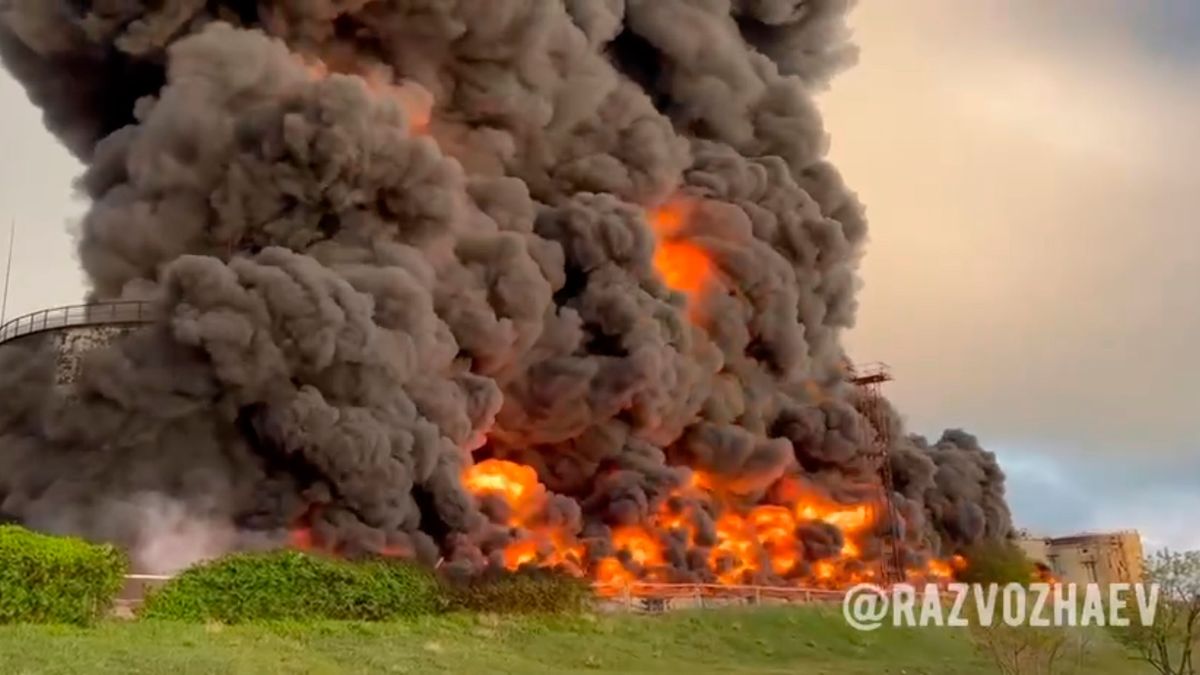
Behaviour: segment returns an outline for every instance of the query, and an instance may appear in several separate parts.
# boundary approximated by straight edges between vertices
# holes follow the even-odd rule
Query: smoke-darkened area
[[[92,204],[80,227],[79,256],[95,301],[142,300],[153,305],[154,322],[88,354],[71,387],[55,385],[55,350],[47,338],[24,338],[0,347],[0,514],[39,528],[120,542],[145,569],[168,570],[229,550],[289,545],[413,557],[467,572],[491,566],[560,565],[595,578],[838,583],[874,575],[894,519],[906,565],[915,568],[1011,530],[1001,470],[969,434],[949,431],[935,446],[905,435],[894,412],[886,430],[870,426],[864,394],[851,384],[841,335],[851,327],[867,230],[862,207],[825,158],[828,140],[812,96],[856,57],[845,22],[850,0],[373,0],[100,2],[15,0],[0,5],[0,57],[44,112],[47,126],[88,166],[77,184]],[[877,435],[891,441],[896,513],[881,507]]]

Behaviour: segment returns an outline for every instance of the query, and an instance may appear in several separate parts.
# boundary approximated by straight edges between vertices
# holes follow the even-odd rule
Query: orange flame
[[[532,467],[493,458],[464,470],[463,483],[475,495],[497,495],[511,508],[512,541],[501,551],[504,567],[514,570],[526,565],[562,568],[612,588],[647,579],[671,581],[666,552],[670,541],[679,542],[680,532],[687,535],[688,548],[697,547],[699,510],[720,514],[715,523],[715,541],[707,551],[707,564],[712,575],[722,584],[741,584],[758,578],[763,574],[791,583],[836,588],[876,579],[876,573],[863,558],[863,535],[876,525],[877,511],[872,504],[843,504],[803,487],[797,479],[786,479],[778,485],[776,500],[782,502],[740,510],[715,475],[693,471],[689,483],[676,489],[642,524],[613,527],[611,538],[612,554],[588,560],[587,547],[573,531],[539,522],[538,512],[545,500],[545,491]],[[816,520],[840,530],[844,543],[836,556],[803,563],[809,559],[797,527]],[[908,570],[909,578],[949,579],[965,562],[960,556],[948,561],[932,560],[921,570]]]
[[[612,539],[614,549],[627,553],[634,563],[642,567],[651,567],[663,565],[663,556],[661,544],[656,538],[642,528],[634,526],[617,527],[613,532]]]
[[[960,555],[954,555],[949,560],[932,559],[927,562],[924,571],[909,570],[909,577],[921,577],[935,581],[948,581],[954,579],[957,573],[965,569],[967,565],[966,559]]]
[[[827,582],[833,579],[835,573],[835,569],[832,564],[827,561],[820,561],[814,567],[814,572],[818,580]]]
[[[936,578],[950,578],[953,574],[953,570],[947,562],[935,559],[928,561],[926,571],[929,576]]]
[[[639,571],[643,578],[654,579],[661,576],[660,571],[665,561],[662,543],[657,535],[640,526],[622,526],[614,529],[612,533],[612,544],[614,549],[628,558],[629,564]],[[636,581],[640,578],[637,573],[629,568],[619,556],[610,556],[600,559],[591,571],[594,579],[603,586],[624,586]]]
[[[524,497],[534,492],[538,483],[536,473],[531,467],[501,460],[492,459],[484,461],[467,469],[464,480],[468,489],[476,494],[499,493],[511,504],[520,503]]]
[[[432,120],[433,98],[424,89],[413,83],[406,82],[399,84],[389,81],[379,74],[372,72],[362,77],[369,90],[377,96],[387,96],[397,103],[404,112],[409,124],[410,132],[416,135],[425,135],[429,133]]]
[[[501,460],[491,459],[469,467],[462,478],[466,488],[475,495],[496,494],[511,508],[513,514],[509,524],[514,527],[520,525],[523,519],[529,516],[536,507],[540,486],[536,473],[532,467]]]
[[[627,585],[636,581],[637,579],[635,575],[624,567],[618,559],[611,557],[601,559],[595,570],[595,578],[597,582],[604,585],[621,586]]]
[[[668,547],[681,545],[683,533],[692,553],[700,545],[700,523],[711,514],[717,515],[713,541],[702,544],[709,575],[725,585],[759,582],[764,576],[777,582],[839,589],[877,578],[871,560],[863,560],[864,536],[875,526],[878,512],[874,504],[843,504],[802,484],[798,477],[785,478],[775,485],[771,496],[776,503],[744,508],[717,475],[696,471],[660,503],[643,523],[614,527],[611,534],[611,552],[589,558],[588,545],[578,538],[579,533],[541,519],[548,495],[532,467],[505,460],[490,459],[466,468],[461,476],[464,487],[476,496],[492,495],[509,507],[510,542],[497,552],[504,567],[513,571],[525,566],[554,567],[579,576],[588,576],[611,590],[640,580],[673,581],[667,561]],[[810,522],[821,522],[842,532],[843,544],[837,555],[813,560],[797,529]],[[904,570],[909,580],[949,581],[968,564],[962,556],[931,560],[918,568]],[[325,550],[311,526],[319,507],[313,506],[289,533],[290,547],[304,551]],[[389,546],[379,552],[386,556],[409,557],[412,552],[405,547]]]
[[[504,550],[504,555],[505,565],[508,569],[513,570],[517,569],[526,564],[536,562],[539,554],[537,542],[531,539],[516,542]]]
[[[692,297],[696,296],[707,288],[714,276],[713,265],[707,253],[699,246],[687,239],[683,232],[692,209],[691,203],[678,198],[649,213],[649,221],[657,239],[653,265],[668,287]]]
[[[315,549],[315,544],[312,529],[308,527],[298,527],[293,529],[289,533],[289,547],[299,551],[311,551]]]
[[[1032,576],[1034,582],[1054,584],[1060,582],[1057,578],[1050,567],[1040,562],[1035,564],[1034,570]]]
[[[359,77],[371,93],[377,97],[386,96],[396,102],[404,112],[409,124],[409,131],[414,134],[423,135],[428,133],[432,121],[433,99],[424,88],[410,82],[395,83],[380,70],[368,70],[359,73],[354,67],[349,69],[353,72],[346,73]],[[318,58],[309,56],[299,60],[311,80],[324,80],[332,74],[329,65]]]

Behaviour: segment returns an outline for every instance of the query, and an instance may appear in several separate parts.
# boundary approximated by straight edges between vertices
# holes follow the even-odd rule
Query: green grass
[[[9,675],[50,673],[199,675],[212,673],[259,675],[278,673],[597,673],[803,673],[807,675],[991,675],[996,672],[975,654],[963,629],[885,629],[860,634],[844,625],[839,607],[683,612],[660,616],[592,616],[564,618],[457,615],[417,619],[403,623],[353,623],[204,625],[157,622],[106,623],[94,628],[38,626],[0,626],[0,672]],[[1109,675],[1144,673],[1104,643],[1088,672]]]

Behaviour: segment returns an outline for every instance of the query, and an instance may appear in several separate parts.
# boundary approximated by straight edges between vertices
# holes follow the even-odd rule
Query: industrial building
[[[1131,530],[1108,533],[1086,533],[1061,537],[1035,537],[1023,532],[1017,542],[1031,560],[1048,570],[1055,580],[1065,583],[1098,583],[1104,585],[1121,582],[1134,583],[1140,582],[1143,577],[1143,550],[1139,533]]]

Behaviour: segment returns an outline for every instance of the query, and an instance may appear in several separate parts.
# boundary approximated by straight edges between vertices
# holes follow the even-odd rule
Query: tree
[[[1200,551],[1178,552],[1164,550],[1145,560],[1145,582],[1159,586],[1159,595],[1157,608],[1149,625],[1144,625],[1140,615],[1134,615],[1128,627],[1113,627],[1112,632],[1116,640],[1134,653],[1137,658],[1148,663],[1161,675],[1196,675],[1194,656],[1200,637]],[[1141,611],[1134,605],[1135,613]]]
[[[992,662],[1002,675],[1056,675],[1086,672],[1085,663],[1092,650],[1092,639],[1088,632],[1062,627],[1041,627],[1028,624],[1010,625],[996,617],[989,622],[982,621],[973,607],[968,603],[970,635],[977,651]],[[1012,540],[980,542],[963,552],[967,563],[956,572],[957,580],[964,583],[985,585],[1030,584],[1042,578],[1035,564]]]
[[[1006,541],[989,541],[975,545],[964,552],[966,561],[965,566],[956,573],[957,580],[964,583],[979,584],[1003,584],[1012,583],[1029,584],[1037,578],[1036,566],[1014,542]]]
[[[1090,634],[1085,631],[1063,627],[1037,627],[1026,625],[1011,626],[1001,621],[994,621],[989,624],[980,623],[977,617],[972,617],[969,628],[972,641],[977,651],[992,661],[1002,675],[1058,675],[1087,672],[1085,663],[1091,653],[1092,643]]]

